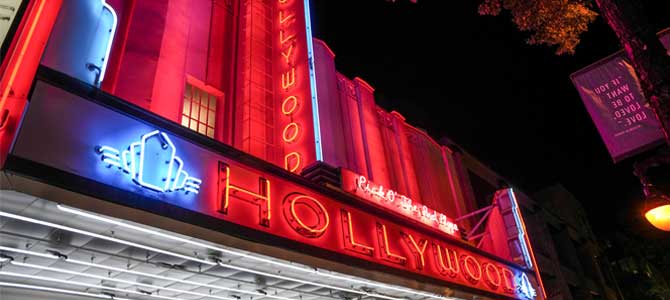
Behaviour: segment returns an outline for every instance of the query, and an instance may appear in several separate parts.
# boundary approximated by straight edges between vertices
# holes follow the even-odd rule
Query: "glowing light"
[[[368,200],[374,200],[386,208],[393,210],[404,215],[412,217],[421,222],[448,234],[453,235],[458,231],[458,227],[455,223],[451,222],[447,216],[423,205],[419,204],[414,204],[412,199],[393,190],[387,189],[382,185],[377,185],[368,180],[365,176],[355,174],[354,176],[354,192]],[[343,176],[343,180],[347,180],[353,173],[346,171]]]
[[[450,277],[454,277],[460,272],[459,268],[458,257],[456,250],[451,250],[453,253],[453,258],[454,262],[452,264],[452,255],[450,255],[448,248],[444,248],[445,252],[446,260],[447,264],[445,264],[445,260],[442,255],[442,248],[439,244],[433,243],[433,250],[437,257],[436,258],[439,264],[440,268],[440,272],[442,275],[446,275]]]
[[[210,298],[224,300],[238,300],[235,298],[223,297],[184,290],[177,289],[169,287],[159,286],[139,282],[120,279],[107,276],[102,276],[86,273],[57,268],[38,265],[27,263],[16,262],[12,262],[12,265],[29,268],[42,270],[67,274],[85,277],[98,279],[102,281],[110,281],[122,283],[132,285],[145,287],[157,290],[165,290],[169,291],[197,296]]]
[[[411,234],[403,234],[403,235],[407,241],[408,240],[410,245],[411,245],[410,249],[415,255],[418,259],[416,260],[420,263],[417,264],[417,267],[420,271],[425,265],[425,261],[424,254],[429,240],[423,239],[419,241],[421,242],[417,243]],[[422,243],[423,245],[421,246],[418,245]]]
[[[58,204],[59,209],[70,213],[98,221],[157,236],[171,240],[212,250],[219,252],[246,258],[256,261],[289,269],[304,273],[313,274],[334,279],[340,281],[352,282],[369,286],[389,289],[401,292],[437,299],[451,299],[440,295],[404,288],[382,283],[365,280],[334,274],[329,272],[274,260],[234,250],[218,247],[187,239],[182,238],[172,234],[168,234],[154,230],[133,225],[83,211],[66,207]],[[176,253],[171,254],[177,257],[195,261],[202,262],[201,260],[190,257],[186,257]],[[206,261],[206,264],[211,265],[211,262]],[[171,253],[168,250],[164,253]],[[368,295],[377,295],[372,293]]]
[[[283,130],[282,135],[283,140],[287,143],[291,143],[295,141],[297,139],[299,132],[299,126],[296,122],[292,122],[285,126]]]
[[[37,23],[41,20],[40,17],[42,13],[44,6],[47,1],[43,0],[39,4],[27,34],[26,38],[23,42],[21,49],[14,65],[8,81],[0,100],[0,108],[3,108],[6,100],[13,88],[14,81],[19,70],[22,66],[22,64],[25,54],[32,39]]]
[[[382,248],[385,255],[382,255],[382,258],[388,261],[399,264],[404,265],[408,259],[406,257],[393,253],[390,250],[387,231],[385,225],[378,222],[376,223],[377,231],[379,236],[379,240],[380,248]]]
[[[148,296],[153,298],[173,300],[181,300],[183,299],[158,295],[154,294],[147,294],[132,290],[127,289],[115,288],[114,287],[98,285],[66,280],[57,279],[48,277],[21,274],[17,273],[0,271],[0,276],[5,276],[23,278],[59,283],[98,289],[103,290],[111,290],[126,293],[144,296]],[[119,299],[121,298],[113,297],[110,299]]]
[[[297,195],[291,195],[289,201],[290,205],[285,207],[290,207],[290,212],[291,218],[287,218],[287,220],[290,224],[298,226],[293,226],[296,231],[307,237],[313,238],[321,236],[329,226],[330,222],[328,213],[323,205],[316,199],[309,196],[299,194]],[[318,221],[315,226],[309,226],[304,223],[296,212],[296,203],[305,205],[311,209],[317,216]],[[287,217],[286,211],[284,216]],[[312,205],[312,203],[317,205]]]
[[[297,152],[294,152],[296,151],[286,154],[285,159],[284,157],[285,163],[285,169],[291,171],[289,172],[294,172],[299,169],[299,168],[301,164],[301,155]]]
[[[463,271],[465,271],[466,279],[474,283],[478,282],[481,278],[482,274],[481,267],[479,263],[475,258],[468,254],[462,256]],[[473,271],[472,266],[477,266]]]
[[[341,208],[341,215],[344,229],[343,232],[345,235],[345,249],[351,250],[368,256],[372,256],[374,252],[374,248],[373,247],[358,243],[355,240],[351,214],[347,211]]]
[[[74,295],[81,296],[97,298],[106,299],[131,300],[126,298],[115,297],[111,295],[97,294],[82,292],[63,289],[54,288],[42,286],[23,284],[14,283],[6,282],[0,282],[0,286],[27,289],[42,291],[53,292],[64,294]]]
[[[653,208],[646,212],[645,216],[648,221],[655,227],[662,230],[666,231],[670,231],[670,204],[667,204]]]
[[[522,273],[518,283],[518,290],[526,297],[530,299],[534,299],[537,295],[536,291],[532,286],[526,274]]]
[[[209,261],[164,250],[149,246],[147,246],[132,242],[116,238],[106,236],[87,231],[53,223],[22,216],[0,211],[0,216],[37,224],[50,227],[85,235],[96,238],[118,243],[147,250],[180,258],[194,261],[209,265],[215,265],[215,263]]]
[[[257,292],[238,289],[221,286],[216,286],[208,284],[174,278],[148,273],[136,271],[128,269],[114,267],[106,265],[83,261],[70,258],[66,258],[65,261],[69,263],[86,266],[110,270],[122,273],[132,274],[136,275],[149,277],[164,280],[177,282],[215,289],[230,291],[271,298],[283,300],[292,300],[291,298],[262,294]],[[0,250],[31,255],[56,260],[60,258],[50,254],[45,254],[37,252],[18,249],[0,246]]]
[[[117,149],[107,145],[98,146],[95,150],[101,155],[101,160],[108,165],[108,167],[114,166],[126,173],[131,174],[131,179],[138,185],[158,192],[183,191],[190,193],[198,194],[202,180],[191,176],[187,172],[183,170],[184,163],[182,159],[176,155],[176,148],[166,133],[156,130],[141,136],[139,141],[130,143],[128,149],[121,152]],[[162,178],[153,182],[145,177],[147,173],[145,166],[148,151],[152,152],[151,154],[167,151],[170,157],[163,163],[167,168],[165,171],[160,168],[157,170],[150,170],[154,174],[163,171]],[[160,149],[155,149],[147,148],[147,142],[153,139],[158,139],[160,145]]]
[[[525,257],[528,262],[533,262],[528,265],[531,269],[534,265],[535,272],[539,287],[542,292],[542,294],[546,296],[546,292],[541,278],[539,274],[539,268],[537,265],[536,261],[529,238],[525,234],[527,231],[515,194],[512,188],[509,188],[508,191],[512,204],[514,218],[517,223],[517,227],[519,228],[519,239],[523,249],[525,249]],[[532,290],[533,295],[535,291],[528,283],[528,287]],[[525,273],[523,273],[523,277],[526,277],[526,281],[528,280]]]
[[[499,287],[502,280],[500,272],[496,266],[490,263],[486,263],[484,266],[484,271],[486,282],[491,288],[496,289]],[[495,273],[495,277],[491,276],[491,271],[492,269]],[[494,278],[498,279],[494,281]]]
[[[298,105],[298,101],[296,96],[291,95],[287,97],[283,100],[281,108],[284,115],[290,115],[294,113]],[[291,104],[289,105],[287,109],[287,104]]]
[[[266,227],[269,227],[271,216],[271,204],[270,181],[262,177],[259,177],[259,193],[256,193],[232,184],[231,183],[230,167],[226,164],[222,162],[219,162],[219,199],[223,198],[223,203],[220,211],[224,214],[228,213],[231,190],[236,195],[240,193],[248,195],[253,198],[250,200],[237,196],[242,200],[259,207],[259,224]],[[221,174],[225,174],[225,178],[221,178]]]
[[[295,85],[295,67],[293,67],[288,71],[286,72],[281,74],[281,85],[282,89],[287,89]]]
[[[102,0],[102,3],[105,8],[109,10],[113,18],[113,22],[106,48],[105,55],[103,59],[103,63],[101,69],[99,79],[99,83],[103,82],[104,76],[106,71],[112,44],[116,30],[118,18],[113,8],[109,4],[105,3],[105,0]]]
[[[311,21],[309,0],[303,0],[303,6],[305,17],[305,28],[307,45],[308,65],[310,82],[311,98],[313,121],[313,125],[315,138],[316,156],[316,161],[323,161],[323,155],[321,139],[321,132],[319,114],[319,103],[318,99],[314,58],[313,41],[311,26]]]

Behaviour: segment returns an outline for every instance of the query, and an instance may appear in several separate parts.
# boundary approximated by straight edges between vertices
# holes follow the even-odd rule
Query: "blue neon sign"
[[[176,155],[176,148],[166,133],[156,130],[141,136],[139,141],[132,142],[125,150],[121,151],[116,148],[105,145],[98,146],[94,149],[100,156],[102,162],[106,164],[108,168],[115,167],[130,175],[133,182],[142,187],[159,192],[183,191],[187,194],[191,193],[198,194],[202,180],[191,176],[184,169],[184,161]]]

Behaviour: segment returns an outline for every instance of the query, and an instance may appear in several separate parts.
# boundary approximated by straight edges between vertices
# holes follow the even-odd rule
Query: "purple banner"
[[[659,122],[644,96],[638,80],[634,70],[623,52],[619,52],[573,74],[571,78],[600,134],[612,158],[616,162],[663,142],[664,138]],[[666,32],[659,37],[667,49],[670,42],[670,34]]]

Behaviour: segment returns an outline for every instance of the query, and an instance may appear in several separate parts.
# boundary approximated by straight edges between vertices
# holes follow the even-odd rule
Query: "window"
[[[205,91],[205,89],[195,85],[191,82],[187,82],[185,92],[183,106],[181,123],[182,125],[207,136],[214,139],[216,123],[217,97],[211,92]]]

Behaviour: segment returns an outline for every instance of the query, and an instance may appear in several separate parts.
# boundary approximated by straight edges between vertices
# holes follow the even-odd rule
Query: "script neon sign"
[[[374,202],[394,211],[410,217],[434,228],[451,235],[455,235],[459,230],[457,224],[453,223],[447,216],[421,204],[414,203],[412,199],[393,190],[386,188],[382,185],[375,184],[362,175],[353,174],[343,169],[343,180],[353,180],[354,186],[353,192],[363,198]]]
[[[101,156],[101,161],[110,168],[115,167],[130,175],[133,182],[142,187],[159,192],[182,191],[198,194],[202,180],[191,176],[183,169],[184,163],[182,159],[176,155],[176,148],[166,133],[156,130],[149,133],[142,135],[138,141],[130,143],[126,150],[121,151],[113,147],[104,145],[96,147],[95,151]]]

